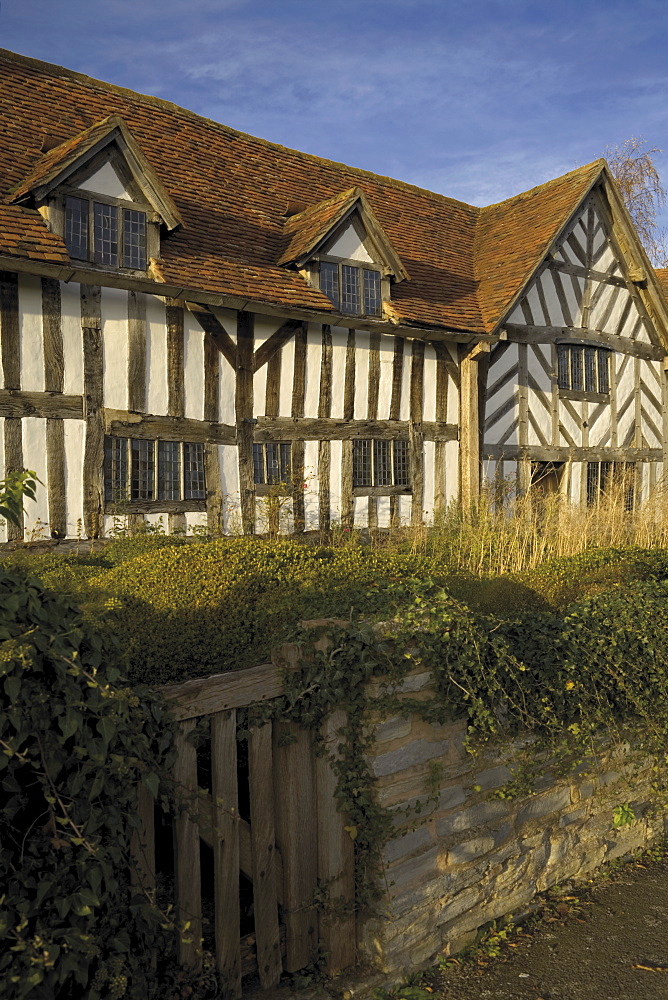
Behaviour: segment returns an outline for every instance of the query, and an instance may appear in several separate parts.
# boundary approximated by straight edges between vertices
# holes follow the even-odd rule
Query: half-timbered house
[[[183,109],[34,60],[0,51],[0,472],[32,467],[45,485],[15,538],[39,524],[54,536],[99,536],[119,516],[164,523],[170,531],[207,523],[211,530],[263,530],[269,501],[280,506],[292,530],[418,522],[460,497],[466,503],[477,493],[482,461],[489,474],[516,474],[521,484],[549,475],[572,495],[587,498],[588,482],[601,488],[615,463],[632,464],[648,487],[661,476],[665,441],[662,406],[668,313],[659,287],[601,160],[499,205],[481,209],[393,180],[255,139]]]

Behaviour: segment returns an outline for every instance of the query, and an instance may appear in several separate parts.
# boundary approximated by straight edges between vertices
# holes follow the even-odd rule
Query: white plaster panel
[[[446,504],[455,503],[459,496],[459,443],[456,441],[450,441],[445,444],[446,456],[446,492],[445,494]]]
[[[603,329],[602,322],[604,315],[608,308],[611,298],[617,294],[618,290],[617,286],[611,285],[604,286],[602,293],[590,312],[589,325],[590,329],[599,330]]]
[[[194,528],[199,528],[206,527],[206,512],[200,511],[196,511],[192,512],[186,512],[185,516],[186,522],[186,530],[187,534],[192,534]]]
[[[643,322],[639,329],[636,339],[639,342],[647,343],[651,342],[651,339],[645,323]]]
[[[154,296],[146,295],[147,337],[147,402],[148,412],[158,415],[166,415],[168,408],[166,311],[164,300]]]
[[[357,528],[363,528],[368,527],[368,497],[354,497],[354,526]]]
[[[609,318],[606,323],[606,332],[613,334],[617,334],[617,329],[624,309],[629,298],[629,293],[624,289],[620,289]]]
[[[622,331],[621,335],[631,338],[636,327],[638,327],[638,336],[634,339],[642,339],[642,330],[638,323],[640,316],[635,302],[633,302],[630,309]]]
[[[377,501],[377,520],[379,528],[390,528],[390,498],[380,496]]]
[[[526,295],[526,299],[532,314],[535,325],[541,325],[543,322],[543,313],[538,294],[537,289],[534,282],[528,290]]]
[[[425,349],[424,387],[423,421],[435,421],[436,417],[436,372],[437,364],[436,353],[432,345],[426,344]]]
[[[394,348],[396,341],[395,337],[381,335],[380,346],[380,373],[378,403],[378,413],[379,419],[389,419],[391,402]]]
[[[562,283],[574,326],[581,326],[581,308],[584,292],[584,279],[579,277],[574,277],[570,275],[562,275]]]
[[[595,263],[595,270],[607,272],[615,260],[615,255],[611,246],[608,244],[605,249]]]
[[[279,402],[279,415],[285,417],[291,416],[292,404],[292,398],[294,375],[294,364],[295,344],[294,337],[291,337],[284,345],[281,351],[281,364],[280,379]]]
[[[322,340],[321,325],[310,323],[307,338],[306,376],[305,385],[305,417],[314,418],[318,416],[318,412],[320,389],[320,374],[322,350]]]
[[[332,523],[340,522],[341,518],[341,477],[342,443],[339,439],[331,442],[330,457],[330,514]]]
[[[523,313],[521,309],[521,305],[518,303],[508,317],[507,322],[511,324],[524,324],[524,318]]]
[[[80,285],[60,282],[61,302],[61,324],[63,343],[64,371],[64,393],[83,394],[83,349],[80,298]]]
[[[369,254],[359,237],[353,225],[351,223],[339,236],[335,242],[327,249],[327,253],[332,256],[339,257],[344,259],[357,260],[364,262],[373,262],[373,258]]]
[[[184,312],[184,377],[185,399],[184,411],[187,418],[204,420],[204,332],[195,318],[187,308]]]
[[[594,420],[592,420],[592,415],[597,409],[596,404],[592,404],[590,408],[589,427],[589,442],[591,447],[603,447],[610,446],[611,438],[611,407],[606,405],[599,416]]]
[[[19,323],[21,370],[20,374],[21,388],[30,391],[44,391],[44,358],[42,316],[42,301],[41,278],[30,275],[19,275]]]
[[[634,361],[633,357],[627,357],[625,366],[623,355],[613,355],[617,361],[617,390],[616,394],[618,415],[618,445],[621,446],[626,438],[634,422],[635,406],[633,401],[634,391]]]
[[[448,378],[447,401],[447,407],[446,411],[448,423],[458,425],[459,423],[459,390],[453,378],[449,374]]]
[[[345,375],[345,362],[348,331],[341,327],[332,327],[331,333],[332,337],[332,404],[331,413],[332,417],[343,418],[343,410]]]
[[[357,330],[355,335],[356,355],[355,389],[354,402],[354,419],[367,419],[368,395],[368,383],[370,336],[369,332]]]
[[[551,369],[551,349],[550,345],[538,344],[536,345],[530,345],[527,355],[528,359],[528,370],[540,389],[550,394],[552,389],[552,382],[544,367]],[[544,359],[542,364],[540,358]]]
[[[104,407],[128,410],[128,294],[125,289],[105,288],[101,289],[101,310],[103,341],[104,391]]]
[[[159,534],[169,534],[169,515],[162,513],[150,513],[144,515],[144,520],[146,524],[151,526]]]
[[[571,247],[570,247],[565,240],[560,248],[562,256],[566,262],[573,264],[580,265],[581,263]]]
[[[504,437],[509,428],[517,418],[517,406],[514,406],[496,422],[489,428],[485,428],[484,435],[484,441],[485,445],[491,445],[499,443]],[[506,439],[506,443],[514,443],[516,440],[516,432],[510,438]]]
[[[424,479],[423,512],[424,520],[428,523],[432,523],[434,514],[434,495],[435,489],[434,476],[435,454],[435,442],[431,441],[424,441]]]
[[[234,533],[239,530],[241,525],[239,509],[240,498],[239,493],[238,457],[236,445],[221,445],[220,449],[221,457],[220,463],[221,471],[221,490],[224,498],[223,511],[223,520],[225,533]]]
[[[307,485],[304,494],[305,520],[305,529],[309,531],[317,529],[319,525],[318,504],[319,485],[317,473],[318,467],[318,441],[306,441],[304,447],[304,481]]]
[[[66,528],[68,536],[75,537],[83,534],[83,461],[85,434],[85,420],[64,420],[65,479],[66,483]]]
[[[543,277],[542,286],[544,293],[550,320],[549,325],[560,326],[565,325],[565,320],[562,308],[558,298],[554,282],[554,273],[550,271],[546,271]]]
[[[219,321],[224,329],[235,343],[237,339],[237,311],[215,307],[210,307],[212,312]],[[256,327],[261,327],[262,320],[256,316]],[[273,329],[277,329],[275,320]]]
[[[562,424],[569,435],[574,442],[576,447],[580,447],[582,443],[582,420],[580,416],[577,422],[573,418],[563,404],[560,401],[558,417],[560,425]],[[576,413],[581,414],[581,403],[571,400],[573,408]],[[560,445],[567,445],[569,441],[560,433]]]
[[[540,308],[538,312],[538,317],[537,322],[541,325],[551,325],[551,321],[549,313],[549,309],[544,309],[539,299]],[[546,283],[550,278],[544,273],[537,278],[536,283],[536,288],[540,287],[543,294],[543,299],[547,304],[547,294],[545,289]]]
[[[580,501],[580,495],[583,473],[583,463],[579,462],[571,462],[570,489],[569,495],[571,502],[578,504]]]
[[[597,253],[606,240],[606,237],[603,229],[600,225],[600,219],[595,220],[599,223],[599,228],[595,232],[593,237],[592,248],[593,256]]]
[[[25,536],[29,541],[32,529],[36,532],[35,538],[50,538],[47,484],[48,480],[46,457],[46,418],[38,417],[22,418],[23,456],[24,467],[35,472],[41,483],[37,485],[35,501],[25,499]]]
[[[410,419],[410,384],[412,361],[412,351],[413,341],[406,339],[404,349],[400,405],[399,418],[405,422]]]
[[[111,164],[107,162],[84,181],[77,185],[79,189],[96,193],[104,196],[132,201],[132,197]]]
[[[266,407],[266,388],[268,365],[264,364],[254,373],[253,380],[253,411],[255,416],[264,415]],[[234,421],[234,414],[230,413],[230,420],[224,421],[229,423]]]
[[[231,365],[221,356],[219,387],[219,408],[220,422],[230,424],[234,424],[236,419],[235,402],[235,373]],[[260,412],[264,414],[264,401],[263,399]]]
[[[529,389],[527,398],[528,408],[534,419],[536,424],[542,433],[547,443],[551,443],[552,437],[552,419],[551,412],[547,410],[537,393],[533,389]],[[541,445],[543,444],[535,428],[529,420],[528,425],[528,440],[530,445]]]

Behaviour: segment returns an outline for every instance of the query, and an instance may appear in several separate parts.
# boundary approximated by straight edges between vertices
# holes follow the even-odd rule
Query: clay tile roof
[[[114,116],[110,116],[53,148],[44,154],[37,162],[32,169],[10,194],[12,201],[17,201],[40,185],[47,182],[81,154],[93,146],[117,126],[117,120]]]
[[[357,189],[362,196],[411,280],[392,285],[392,314],[398,323],[424,331],[458,330],[472,335],[493,331],[557,234],[602,169],[600,161],[498,205],[481,209],[389,178],[295,151],[241,133],[162,100],[140,95],[49,64],[0,50],[0,201],[25,193],[102,134],[114,115],[121,119],[184,222],[161,240],[160,259],[152,267],[157,279],[183,289],[245,298],[249,302],[299,310],[332,311],[332,304],[292,267],[280,264],[320,238]],[[0,253],[62,262],[69,260],[61,239],[50,233],[40,216],[16,205],[0,205]],[[291,203],[313,206],[286,220],[286,209]],[[43,152],[44,137],[56,148]]]
[[[486,330],[492,330],[509,308],[549,249],[555,238],[601,174],[606,161],[598,160],[505,201],[482,209],[477,228],[475,255],[476,274],[479,282],[478,296]]]
[[[659,269],[655,269],[655,274],[666,299],[668,299],[668,268],[661,268]]]
[[[308,254],[331,230],[359,198],[359,189],[353,188],[318,203],[286,219],[284,229],[288,242],[284,252],[278,260],[278,264],[293,262]]]

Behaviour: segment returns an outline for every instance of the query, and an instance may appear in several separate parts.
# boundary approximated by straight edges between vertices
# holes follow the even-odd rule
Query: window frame
[[[172,513],[206,511],[207,494],[206,477],[206,456],[203,443],[163,438],[140,438],[115,434],[106,434],[104,440],[103,485],[105,513],[129,514],[134,513],[167,512]],[[178,445],[178,498],[159,496],[165,492],[173,493],[173,488],[167,490],[160,472],[164,465],[160,445]],[[198,487],[189,486],[186,465],[186,448],[197,456],[196,467]],[[135,471],[149,481],[152,496],[135,496]],[[120,461],[121,468],[121,482],[114,497],[114,463]],[[139,456],[147,452],[147,468],[143,468],[135,459]],[[169,480],[172,485],[177,478],[172,475]],[[202,494],[194,496],[187,493]]]
[[[615,489],[622,489],[624,493],[624,511],[631,514],[636,508],[638,497],[638,472],[637,463],[632,461],[601,460],[601,461],[587,461],[585,471],[585,496],[586,506],[591,508],[606,500]]]
[[[582,401],[609,402],[611,398],[611,357],[616,352],[606,345],[590,341],[557,340],[556,345],[556,376],[559,395],[563,398]],[[596,389],[586,388],[589,381],[588,373],[589,369],[588,358],[592,357],[594,351]],[[580,352],[580,364],[579,379],[574,379],[574,362],[576,358],[576,352]],[[603,378],[601,362],[605,357],[605,374]],[[573,385],[580,380],[581,388]],[[564,356],[567,360],[565,366],[563,362]]]
[[[72,261],[81,261],[102,270],[116,272],[121,271],[144,275],[148,269],[151,252],[152,211],[147,205],[128,200],[101,195],[78,188],[64,188],[62,192],[63,238],[67,249],[71,256],[70,247],[67,242],[67,215],[68,199],[77,199],[88,204],[87,234],[87,257],[72,257]],[[116,264],[104,263],[95,260],[95,204],[116,209],[117,251],[118,260]],[[145,266],[142,268],[124,264],[126,225],[124,211],[139,213],[144,216],[144,246]]]
[[[318,288],[322,291],[342,315],[361,318],[379,319],[383,318],[383,303],[389,296],[389,280],[384,266],[375,262],[369,262],[339,257],[324,253],[320,253],[315,259]],[[355,268],[360,273],[358,279],[358,291],[360,311],[354,312],[343,311],[342,305],[343,267]],[[322,263],[337,266],[338,282],[338,302],[334,301],[322,287],[321,268]],[[378,306],[376,312],[366,312],[366,291],[364,277],[365,270],[378,275]]]
[[[412,490],[410,459],[410,448],[408,439],[403,437],[393,438],[354,438],[352,442],[353,496],[377,496],[412,495]],[[367,485],[361,485],[355,475],[356,465],[355,450],[364,444],[368,444],[369,466],[369,476],[371,483]],[[376,484],[378,478],[377,467],[378,453],[382,445],[389,445],[390,471],[391,484]],[[403,447],[407,482],[397,484],[397,447],[400,443]]]
[[[291,496],[294,490],[292,467],[292,443],[279,440],[275,441],[253,442],[253,473],[254,489],[257,496],[276,495]],[[269,472],[268,448],[277,448],[279,476],[283,477],[272,482]],[[262,480],[257,478],[259,463],[257,459],[258,454],[262,456]]]

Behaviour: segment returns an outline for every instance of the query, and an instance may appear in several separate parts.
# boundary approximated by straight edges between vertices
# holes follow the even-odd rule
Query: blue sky
[[[478,205],[495,202],[594,159],[631,135],[642,135],[652,146],[668,147],[668,9],[667,0],[559,0],[355,0],[7,0],[1,0],[0,46],[172,101],[241,130],[290,146],[402,179]],[[668,155],[656,159],[668,186]]]

